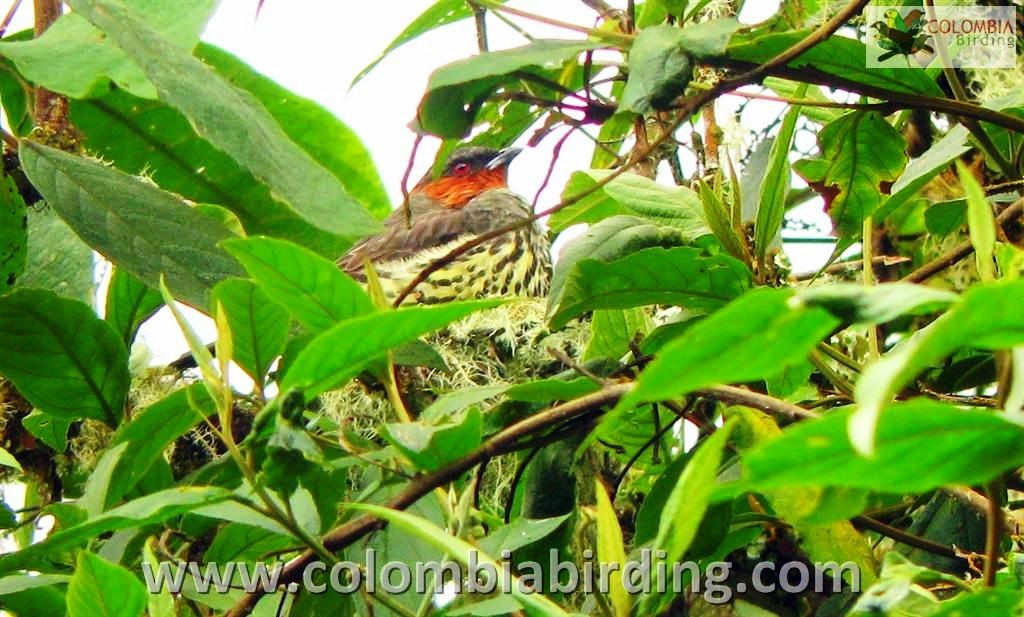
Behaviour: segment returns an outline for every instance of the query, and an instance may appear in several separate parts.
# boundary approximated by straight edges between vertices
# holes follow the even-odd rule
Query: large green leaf
[[[578,56],[581,52],[602,46],[602,42],[594,41],[544,39],[513,49],[484,53],[440,67],[430,77],[426,92],[420,104],[418,116],[420,126],[426,131],[441,137],[462,137],[469,131],[481,103],[500,83],[517,78],[511,75],[518,71],[559,67]]]
[[[69,617],[140,617],[146,606],[146,589],[133,573],[122,567],[87,551],[81,551],[78,555],[75,570],[68,584],[67,600]]]
[[[835,411],[817,419],[799,423],[784,431],[781,436],[753,449],[742,457],[745,473],[740,485],[743,490],[763,490],[787,486],[832,486],[861,488],[893,493],[918,493],[944,485],[959,484],[970,485],[982,483],[1005,471],[1024,464],[1024,428],[1000,415],[987,411],[959,409],[953,406],[922,399],[889,406],[880,418],[873,457],[863,457],[856,452],[845,431],[852,410]]]
[[[282,393],[301,388],[309,399],[329,389],[342,385],[365,368],[369,362],[384,355],[390,349],[412,341],[422,335],[442,327],[473,312],[496,306],[502,302],[494,299],[481,301],[450,303],[438,306],[420,306],[374,313],[345,320],[318,335],[300,352],[281,383]]]
[[[676,247],[672,248],[650,247],[608,262],[588,258],[577,263],[567,277],[560,295],[549,319],[553,328],[561,328],[571,319],[585,312],[597,309],[622,309],[653,304],[670,304],[692,309],[711,311],[720,307],[742,294],[749,284],[750,273],[740,261],[726,255],[712,255],[695,247]]]
[[[225,227],[188,207],[180,198],[162,191],[151,184],[96,162],[31,142],[23,142],[20,152],[26,173],[51,205],[86,242],[116,264],[135,275],[150,287],[156,288],[162,274],[178,297],[197,307],[205,307],[209,290],[218,281],[228,276],[243,274],[241,268],[217,243],[232,235]]]
[[[370,153],[357,134],[326,108],[314,101],[290,91],[257,71],[240,59],[216,46],[200,43],[196,49],[196,56],[231,82],[233,86],[251,93],[277,121],[290,139],[298,145],[330,172],[341,182],[347,193],[377,217],[386,216],[391,210],[391,203]]]
[[[131,274],[119,268],[115,268],[109,282],[105,307],[105,319],[120,336],[126,347],[130,348],[139,326],[164,303],[159,293],[144,284]]]
[[[669,399],[711,384],[743,382],[779,374],[786,367],[804,360],[809,352],[840,322],[822,308],[794,306],[792,291],[783,289],[758,289],[743,296],[688,329],[680,336],[662,348],[655,359],[641,374],[636,387],[619,405],[623,408],[631,404]]]
[[[1019,310],[1024,295],[1024,278],[1014,281],[975,286],[962,295],[949,311],[865,369],[857,383],[855,395],[858,403],[857,411],[850,416],[850,438],[861,453],[868,454],[873,450],[875,427],[882,409],[895,395],[917,375],[963,346],[984,349],[1007,349],[1024,343],[1024,311]]]
[[[656,225],[634,216],[613,216],[590,227],[584,235],[575,239],[564,247],[556,264],[552,278],[548,301],[549,312],[560,304],[566,281],[578,262],[586,259],[609,261],[647,247],[671,247],[684,244],[686,239],[677,229]]]
[[[52,208],[35,209],[28,208],[28,256],[24,273],[18,281],[17,287],[48,289],[64,297],[92,303],[96,286],[93,252],[75,233]]]
[[[4,293],[14,286],[25,270],[27,261],[28,223],[26,206],[13,180],[9,175],[3,174],[0,178],[0,294]]]
[[[232,343],[232,358],[256,383],[261,385],[271,365],[284,349],[290,321],[287,311],[279,305],[274,303],[258,286],[250,281],[241,279],[228,279],[218,284],[213,290],[212,301],[221,305],[226,317]]]
[[[336,178],[290,139],[277,122],[251,94],[235,88],[213,70],[156,32],[132,9],[110,0],[71,0],[72,7],[98,27],[142,67],[159,92],[160,98],[186,115],[200,135],[228,154],[269,186],[271,190],[305,219],[323,229],[343,236],[359,237],[379,230],[379,225],[366,210],[349,196]]]
[[[693,64],[691,57],[681,45],[679,40],[684,30],[665,24],[642,29],[629,51],[628,76],[620,106],[622,110],[642,114],[667,109],[675,98],[683,94],[692,76]]]
[[[906,165],[905,140],[880,114],[873,112],[852,112],[824,127],[818,135],[820,158],[808,158],[795,163],[794,168],[812,187],[824,196],[827,210],[842,238],[848,241],[861,235],[863,219],[873,215]]]
[[[157,100],[144,100],[116,90],[99,99],[73,100],[70,104],[72,122],[82,131],[86,147],[124,171],[150,176],[159,186],[196,202],[219,204],[229,209],[239,217],[248,233],[277,235],[291,239],[326,255],[340,255],[350,243],[307,222],[285,205],[273,198],[269,189],[241,167],[230,157],[199,136],[184,115]],[[302,125],[296,116],[289,120],[281,119],[282,123]]]
[[[360,284],[340,270],[337,265],[300,246],[279,239],[254,237],[243,239],[233,239],[224,243],[225,248],[241,262],[250,275],[270,298],[288,310],[299,322],[314,331],[324,330],[346,319],[374,311],[373,303]]]
[[[87,306],[80,302],[61,298],[52,292],[41,290],[18,290],[0,299],[0,370],[34,406],[53,416],[69,419],[95,418],[115,427],[121,420],[129,385],[127,350],[116,333]]]
[[[924,71],[865,67],[866,49],[863,43],[855,39],[839,36],[833,36],[813,47],[788,63],[789,68],[819,72],[848,82],[905,93],[918,94],[940,97],[944,96],[934,80]],[[803,41],[811,34],[810,30],[772,34],[756,31],[742,37],[735,37],[727,52],[729,58],[757,64],[764,63]]]
[[[101,95],[113,85],[143,98],[155,98],[158,92],[141,69],[119,48],[78,13],[70,13],[61,17],[39,38],[27,41],[0,42],[0,54],[11,59],[25,78],[50,90],[78,99]],[[217,4],[217,0],[134,0],[131,5],[144,16],[149,27],[166,37],[184,52],[191,52]]]
[[[667,186],[636,174],[625,173],[616,177],[603,187],[594,191],[576,203],[553,214],[550,221],[551,228],[559,232],[576,223],[595,223],[615,215],[633,215],[648,219],[652,222],[679,228],[686,238],[694,239],[711,233],[703,219],[701,200],[695,192],[685,187]],[[592,169],[573,173],[562,194],[564,200],[588,190],[610,175],[613,171]]]
[[[77,525],[55,531],[44,540],[26,547],[19,551],[0,556],[0,574],[22,569],[43,570],[42,566],[48,556],[55,556],[102,534],[123,529],[134,528],[161,522],[170,518],[189,513],[205,505],[222,502],[230,498],[231,492],[220,487],[191,486],[164,490],[126,503]]]

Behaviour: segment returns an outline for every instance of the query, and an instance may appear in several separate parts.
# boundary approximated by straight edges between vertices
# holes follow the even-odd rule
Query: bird
[[[452,301],[496,297],[544,297],[548,291],[551,274],[550,244],[544,232],[532,218],[532,210],[526,200],[508,189],[508,165],[522,150],[518,148],[495,149],[478,146],[461,146],[453,151],[437,178],[428,177],[408,193],[408,211],[399,207],[383,221],[384,231],[360,241],[338,260],[339,268],[360,282],[367,281],[366,264],[370,264],[379,279],[386,299],[391,303],[423,271],[458,246],[481,235],[518,222],[523,223],[517,229],[488,240],[456,257],[431,274],[403,299],[402,304],[434,304]]]

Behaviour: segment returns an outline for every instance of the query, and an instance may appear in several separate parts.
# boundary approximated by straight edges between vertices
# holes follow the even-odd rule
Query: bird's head
[[[421,185],[415,189],[448,208],[460,208],[465,205],[472,199],[487,190],[499,188],[507,188],[507,169],[510,162],[522,150],[518,148],[508,148],[500,150],[474,146],[457,148],[450,157],[439,176]]]

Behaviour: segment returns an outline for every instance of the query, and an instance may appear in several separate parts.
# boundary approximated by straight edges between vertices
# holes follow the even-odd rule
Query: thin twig
[[[0,24],[0,37],[7,33],[6,32],[14,16],[22,3],[22,0],[14,0],[14,1]]]
[[[985,559],[983,573],[983,584],[987,587],[995,587],[996,576],[1003,526],[1002,522],[1003,512],[1000,503],[1001,486],[999,480],[995,480],[986,484],[985,489],[988,500],[988,507],[986,513],[986,528]]]
[[[474,14],[476,29],[478,50],[481,54],[489,51],[489,47],[486,23],[486,9],[478,4],[471,2],[470,5]]]

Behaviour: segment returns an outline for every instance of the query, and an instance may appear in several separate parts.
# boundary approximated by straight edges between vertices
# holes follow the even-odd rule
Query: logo
[[[919,6],[869,6],[866,11],[868,33],[866,66],[870,67],[901,68],[915,68],[933,65],[960,68],[1014,68],[1016,64],[1016,29],[1015,6],[939,6],[929,9]]]

